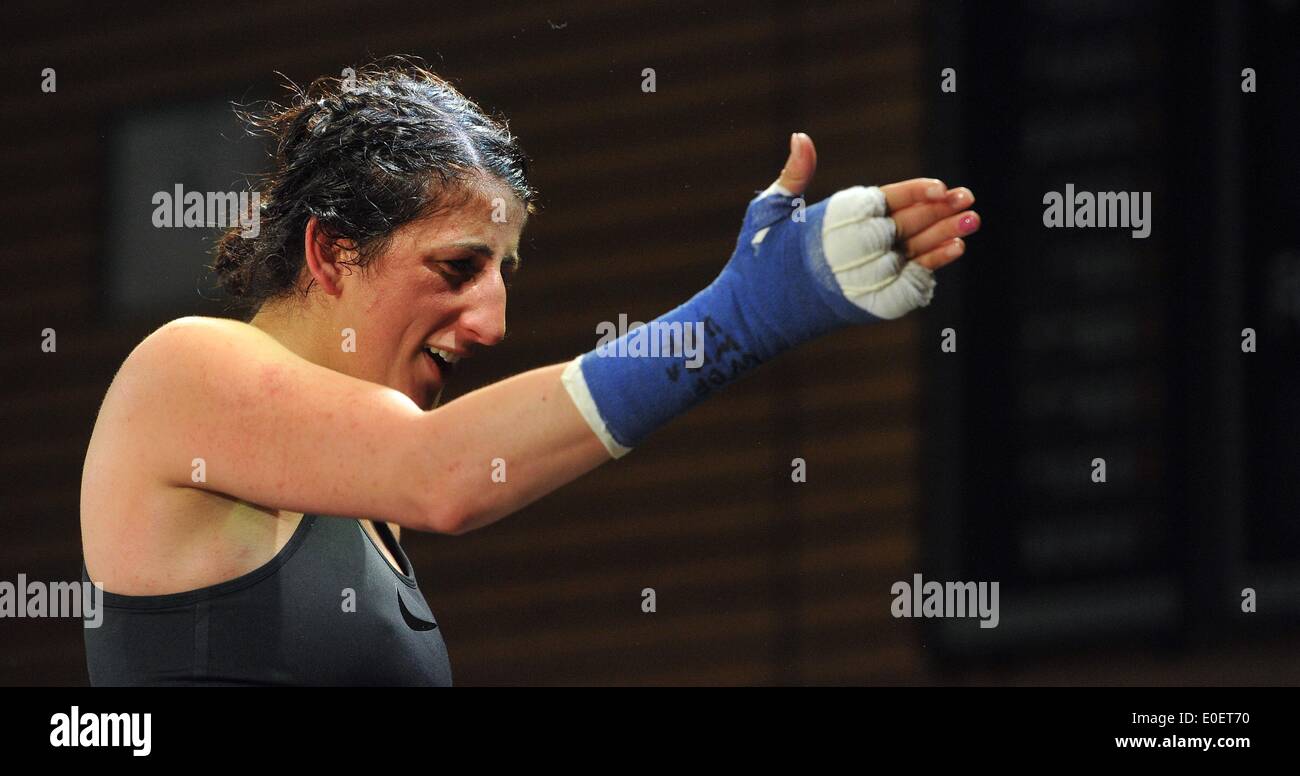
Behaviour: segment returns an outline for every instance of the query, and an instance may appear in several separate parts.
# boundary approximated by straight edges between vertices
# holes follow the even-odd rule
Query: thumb
[[[816,168],[816,151],[812,140],[807,134],[799,132],[791,134],[790,153],[777,181],[779,185],[795,195],[803,194],[811,182]]]

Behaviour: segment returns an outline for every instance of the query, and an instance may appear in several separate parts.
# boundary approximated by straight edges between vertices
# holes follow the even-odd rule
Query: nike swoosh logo
[[[397,588],[395,583],[395,590],[397,594],[400,609],[404,620],[411,629],[418,631],[427,631],[432,630],[438,627],[437,623],[426,619],[411,612],[405,603],[401,590]]]

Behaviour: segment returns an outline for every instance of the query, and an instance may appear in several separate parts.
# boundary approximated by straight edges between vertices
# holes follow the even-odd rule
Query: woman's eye
[[[475,270],[474,261],[471,259],[464,259],[442,262],[446,265],[452,268],[457,274],[467,276],[472,275]]]

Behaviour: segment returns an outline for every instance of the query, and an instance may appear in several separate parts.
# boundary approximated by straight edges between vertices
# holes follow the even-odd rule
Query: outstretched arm
[[[413,529],[458,534],[491,524],[640,443],[646,435],[763,361],[837,327],[897,317],[930,300],[933,270],[957,258],[965,248],[960,238],[978,226],[970,192],[923,178],[876,188],[854,187],[808,207],[799,200],[816,168],[812,141],[801,134],[791,138],[791,154],[777,182],[750,203],[735,253],[714,283],[658,321],[709,324],[704,347],[710,363],[693,370],[680,355],[640,358],[607,357],[594,350],[572,362],[536,369],[470,393],[425,413],[398,391],[341,374],[298,357],[260,329],[232,320],[183,318],[155,332],[131,354],[102,409],[133,427],[134,453],[163,485],[208,489],[254,503],[292,511],[380,519]],[[195,482],[193,461],[202,458],[205,476]]]

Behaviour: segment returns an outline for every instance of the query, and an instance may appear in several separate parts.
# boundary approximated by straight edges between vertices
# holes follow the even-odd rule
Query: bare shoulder
[[[106,396],[101,416],[113,406],[150,408],[154,410],[177,409],[199,397],[196,386],[218,382],[243,366],[273,365],[293,360],[293,354],[271,336],[250,324],[230,319],[190,316],[168,322],[151,333],[135,347],[122,364]]]
[[[156,329],[136,346],[123,364],[122,370],[127,373],[165,371],[170,366],[188,366],[205,361],[247,354],[251,348],[260,356],[276,355],[289,356],[290,352],[268,334],[245,322],[222,318],[189,316],[173,320]]]
[[[175,422],[202,410],[204,395],[198,386],[218,383],[241,363],[248,363],[247,355],[255,353],[261,363],[271,363],[293,357],[289,351],[264,332],[246,323],[227,319],[192,316],[169,321],[144,338],[125,359],[109,387],[99,411],[87,455],[88,468],[104,455],[119,461],[124,455],[137,460],[148,457],[148,449],[162,442],[161,435],[185,434],[184,424]]]
[[[270,520],[239,500],[204,487],[208,459],[217,460],[227,455],[203,443],[231,409],[214,401],[209,388],[223,385],[245,360],[239,354],[260,351],[263,363],[293,356],[269,335],[246,323],[219,318],[187,317],[166,323],[141,341],[124,360],[102,403],[87,450],[82,474],[80,508],[83,551],[87,567],[114,592],[144,595],[204,586],[250,570],[238,564],[247,561],[263,562],[265,547],[282,546],[283,520]],[[253,547],[240,545],[254,536]]]
[[[165,323],[145,338],[137,348],[155,343],[165,343],[182,342],[188,339],[202,340],[218,337],[257,338],[269,338],[264,332],[248,323],[232,319],[201,316],[185,316]]]
[[[195,317],[173,320],[146,337],[126,359],[102,405],[87,455],[83,489],[83,515],[88,503],[101,503],[124,492],[154,495],[154,503],[171,503],[201,491],[273,510],[381,519],[419,527],[426,525],[426,494],[413,488],[410,470],[422,457],[432,418],[402,392],[340,372],[302,357],[260,329],[239,321]],[[358,462],[356,466],[339,467],[339,461]],[[177,511],[155,506],[153,513]]]

